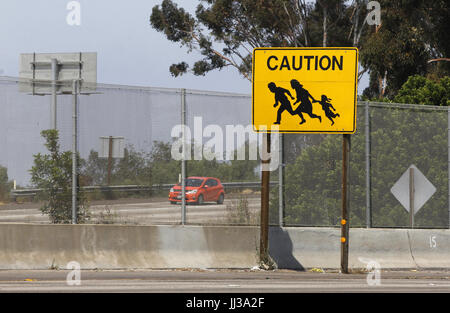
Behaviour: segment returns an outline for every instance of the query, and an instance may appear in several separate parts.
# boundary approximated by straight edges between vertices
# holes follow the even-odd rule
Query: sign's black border
[[[254,132],[261,133],[272,133],[272,131],[268,130],[267,131],[257,130],[254,123],[254,98],[255,78],[255,52],[259,50],[356,50],[355,58],[356,56],[355,69],[355,80],[354,103],[354,110],[353,129],[350,131],[318,131],[296,130],[285,130],[273,132],[274,133],[306,133],[339,134],[352,134],[356,132],[357,96],[357,89],[358,67],[358,56],[359,52],[357,47],[284,47],[258,47],[253,49],[252,62],[252,127]]]

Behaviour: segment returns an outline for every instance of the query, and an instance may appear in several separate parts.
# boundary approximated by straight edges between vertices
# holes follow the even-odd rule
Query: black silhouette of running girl
[[[287,94],[291,97],[292,101],[295,98],[291,95],[290,91],[281,87],[277,87],[275,83],[272,82],[268,84],[268,87],[271,92],[275,94],[275,102],[274,107],[277,107],[280,102],[281,104],[277,113],[277,119],[275,123],[273,124],[280,124],[281,120],[281,116],[284,111],[287,110],[291,115],[295,115],[289,100],[288,99],[285,94]]]
[[[303,85],[299,83],[296,79],[292,79],[291,82],[291,87],[296,91],[297,99],[294,103],[295,104],[299,102],[300,102],[300,104],[294,112],[294,116],[296,113],[301,118],[301,122],[298,124],[302,124],[306,122],[302,114],[302,112],[307,114],[312,118],[318,118],[321,123],[321,117],[312,113],[312,104],[310,100],[310,98],[314,101],[312,102],[317,102],[307,90],[303,88]]]
[[[321,96],[321,101],[315,101],[315,100],[312,102],[318,102],[321,104],[322,108],[324,111],[326,116],[332,123],[333,126],[334,122],[333,118],[338,117],[340,117],[340,114],[336,113],[335,114],[332,110],[336,111],[336,110],[330,102],[332,99],[327,98],[326,94]]]

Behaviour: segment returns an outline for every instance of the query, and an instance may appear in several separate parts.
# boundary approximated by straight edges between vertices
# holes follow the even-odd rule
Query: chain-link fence
[[[350,222],[352,227],[411,227],[409,207],[404,207],[397,198],[410,196],[407,194],[395,195],[390,190],[401,177],[412,165],[416,166],[428,181],[435,187],[436,191],[424,204],[414,216],[414,227],[425,228],[449,228],[448,156],[448,108],[425,106],[359,102],[357,114],[357,131],[351,138],[350,181]],[[284,155],[285,161],[284,219],[278,222],[293,226],[339,226],[341,210],[342,136],[330,135],[297,135],[285,135]],[[416,181],[416,197],[421,199],[428,196],[426,188]],[[272,207],[279,207],[277,195],[274,195]],[[401,186],[408,192],[408,180]]]
[[[53,158],[48,146],[49,135],[41,132],[51,128],[51,95],[39,96],[20,92],[18,79],[0,78],[0,222],[71,222],[51,216],[48,204],[67,190],[66,203],[71,201],[72,176],[71,157],[75,138],[79,155],[77,177],[78,205],[86,208],[85,223],[152,224],[193,224],[258,225],[261,199],[261,137],[251,130],[251,96],[203,91],[122,86],[97,84],[90,95],[79,94],[75,112],[71,93],[57,96],[57,127],[59,138],[59,158]],[[350,226],[355,227],[410,227],[410,215],[390,189],[413,164],[437,190],[426,200],[414,217],[414,228],[449,228],[448,154],[449,146],[448,108],[438,107],[358,102],[357,132],[351,136],[350,201]],[[342,136],[321,134],[274,134],[272,138],[272,166],[270,192],[270,224],[286,226],[338,226],[340,221],[342,160]],[[414,191],[420,198],[422,191],[419,187]],[[71,202],[60,206],[70,210]],[[41,213],[47,203],[47,214]],[[77,127],[74,136],[74,120]]]

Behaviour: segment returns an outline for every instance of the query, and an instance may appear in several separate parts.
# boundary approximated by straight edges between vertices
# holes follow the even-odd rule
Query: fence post
[[[113,137],[111,136],[109,136],[109,140],[108,155],[107,179],[107,185],[110,186],[111,184],[111,179],[112,165],[112,161],[113,141]]]
[[[51,75],[52,83],[52,98],[51,109],[51,129],[57,129],[57,90],[58,70],[58,63],[57,59],[53,58],[51,60],[51,65],[52,77]]]
[[[77,189],[78,185],[77,180],[77,153],[78,149],[77,142],[77,134],[78,128],[77,130],[78,99],[78,81],[74,79],[73,84],[73,126],[72,133],[73,131],[72,138],[73,139],[72,146],[72,224],[77,224]]]
[[[284,226],[284,135],[281,133],[279,133],[279,187],[279,226],[282,227]]]
[[[372,228],[372,218],[371,197],[371,145],[370,147],[371,142],[370,113],[370,108],[369,103],[367,100],[365,103],[365,147],[366,169],[366,228]]]
[[[448,203],[449,209],[448,207],[449,215],[449,230],[450,228],[450,107],[447,107],[448,123]]]
[[[185,130],[186,124],[186,89],[182,88],[181,91],[181,113],[182,135],[182,143],[183,141],[182,150],[181,173],[181,188],[182,186],[181,195],[181,222],[184,226],[186,222],[186,201],[185,197],[186,185],[186,145],[186,134]]]

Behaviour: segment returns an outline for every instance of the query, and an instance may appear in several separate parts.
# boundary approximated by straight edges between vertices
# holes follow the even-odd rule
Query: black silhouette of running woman
[[[324,111],[326,116],[332,123],[333,126],[334,122],[333,118],[338,117],[340,117],[340,114],[336,113],[335,114],[332,110],[336,111],[336,110],[330,102],[332,99],[327,98],[326,94],[321,96],[321,101],[312,101],[314,102],[318,102],[321,104],[322,108]]]
[[[298,124],[302,124],[306,122],[302,114],[302,112],[307,114],[312,118],[318,118],[321,123],[321,117],[312,113],[312,104],[309,98],[310,98],[314,101],[312,102],[317,102],[307,90],[303,88],[303,85],[299,83],[296,79],[292,79],[291,82],[291,87],[296,91],[297,99],[294,103],[295,104],[299,102],[300,102],[300,104],[294,112],[294,116],[296,113],[301,118],[301,122]]]
[[[275,83],[272,82],[268,84],[268,87],[271,92],[275,94],[275,102],[274,107],[277,107],[280,102],[281,104],[277,113],[277,119],[275,123],[273,124],[280,124],[281,120],[281,116],[284,111],[287,110],[291,115],[295,115],[289,100],[288,99],[285,94],[287,94],[291,97],[292,101],[295,98],[291,95],[290,91],[281,87],[277,87]]]

